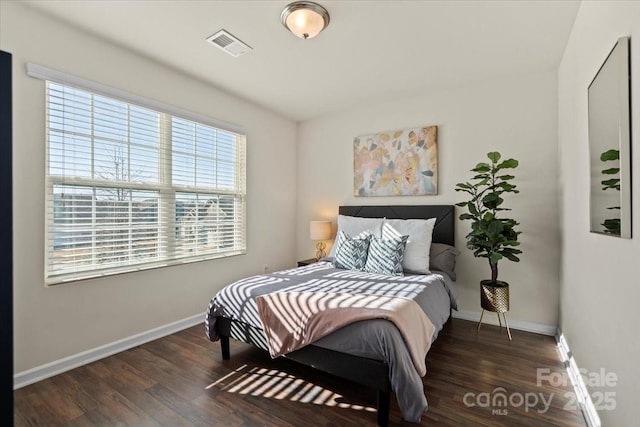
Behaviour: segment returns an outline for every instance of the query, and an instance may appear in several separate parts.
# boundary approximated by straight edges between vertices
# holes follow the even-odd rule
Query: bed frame
[[[384,427],[388,426],[391,388],[388,365],[381,361],[352,355],[318,347],[312,344],[282,356],[300,363],[377,390],[377,421],[379,426]],[[455,218],[453,205],[396,205],[394,206],[340,206],[338,212],[342,215],[371,218],[406,219],[420,219],[437,218],[431,242],[455,245],[454,230]],[[229,339],[233,334],[234,338],[266,350],[266,343],[264,339],[262,330],[238,321],[223,317],[218,317],[215,327],[220,337],[222,356],[225,361],[230,359]]]

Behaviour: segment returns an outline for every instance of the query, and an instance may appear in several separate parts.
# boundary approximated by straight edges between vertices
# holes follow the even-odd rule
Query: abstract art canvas
[[[354,195],[363,197],[370,196],[402,196],[433,195],[437,194],[437,126],[427,126],[354,137]]]

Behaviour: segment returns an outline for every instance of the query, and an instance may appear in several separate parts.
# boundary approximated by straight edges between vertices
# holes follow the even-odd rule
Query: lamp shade
[[[310,221],[310,240],[327,240],[331,238],[332,232],[331,221]]]
[[[283,25],[298,37],[305,39],[313,38],[321,32],[329,23],[329,15],[325,8],[315,3],[306,1],[297,1],[290,4],[282,11],[281,18]]]

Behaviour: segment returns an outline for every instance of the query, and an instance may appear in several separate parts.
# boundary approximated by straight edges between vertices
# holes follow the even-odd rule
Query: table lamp
[[[323,240],[329,240],[332,234],[331,233],[332,229],[331,225],[331,221],[310,221],[310,239],[317,241],[316,246],[316,260],[326,257],[326,244]]]

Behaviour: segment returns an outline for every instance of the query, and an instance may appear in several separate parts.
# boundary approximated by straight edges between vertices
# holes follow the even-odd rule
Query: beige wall
[[[579,367],[597,373],[601,368],[617,374],[619,381],[614,389],[591,388],[590,392],[614,391],[617,405],[616,411],[598,411],[604,426],[626,426],[637,425],[638,384],[640,384],[640,346],[638,339],[640,284],[638,265],[640,258],[640,184],[640,151],[638,143],[640,139],[640,83],[638,79],[640,67],[640,2],[582,2],[559,70],[559,148],[560,158],[562,263],[561,267],[560,324]],[[631,36],[632,80],[632,169],[633,239],[622,239],[589,233],[589,175],[587,101],[587,87],[616,41],[621,36]]]
[[[558,254],[557,135],[557,82],[554,70],[534,74],[493,80],[468,86],[401,97],[394,102],[363,107],[300,123],[298,129],[297,255],[300,260],[314,254],[314,243],[309,240],[308,221],[314,219],[336,219],[338,205],[346,204],[450,204],[463,200],[462,194],[453,191],[456,183],[470,178],[469,169],[485,159],[487,151],[498,150],[506,156],[518,158],[522,164],[516,173],[521,193],[508,199],[506,205],[513,208],[512,215],[521,222],[523,255],[520,263],[500,262],[500,279],[511,282],[511,319],[557,326],[558,300]],[[366,198],[353,198],[353,165],[352,142],[355,135],[422,125],[437,125],[439,149],[439,196]],[[462,253],[458,261],[457,291],[461,310],[479,312],[479,281],[491,277],[486,259],[475,259],[464,245],[464,237],[469,230],[469,224],[457,222],[457,244]]]
[[[21,4],[2,1],[0,21],[0,48],[13,54],[14,72],[14,273],[15,372],[19,372],[158,327],[205,311],[209,300],[217,290],[234,279],[261,272],[264,264],[276,269],[294,266],[295,257],[295,198],[295,169],[281,166],[295,164],[296,124],[251,103],[225,93],[161,65],[32,11]],[[25,76],[25,62],[33,62],[194,112],[243,126],[247,129],[248,185],[248,255],[44,288],[44,273],[45,153],[44,82]]]

